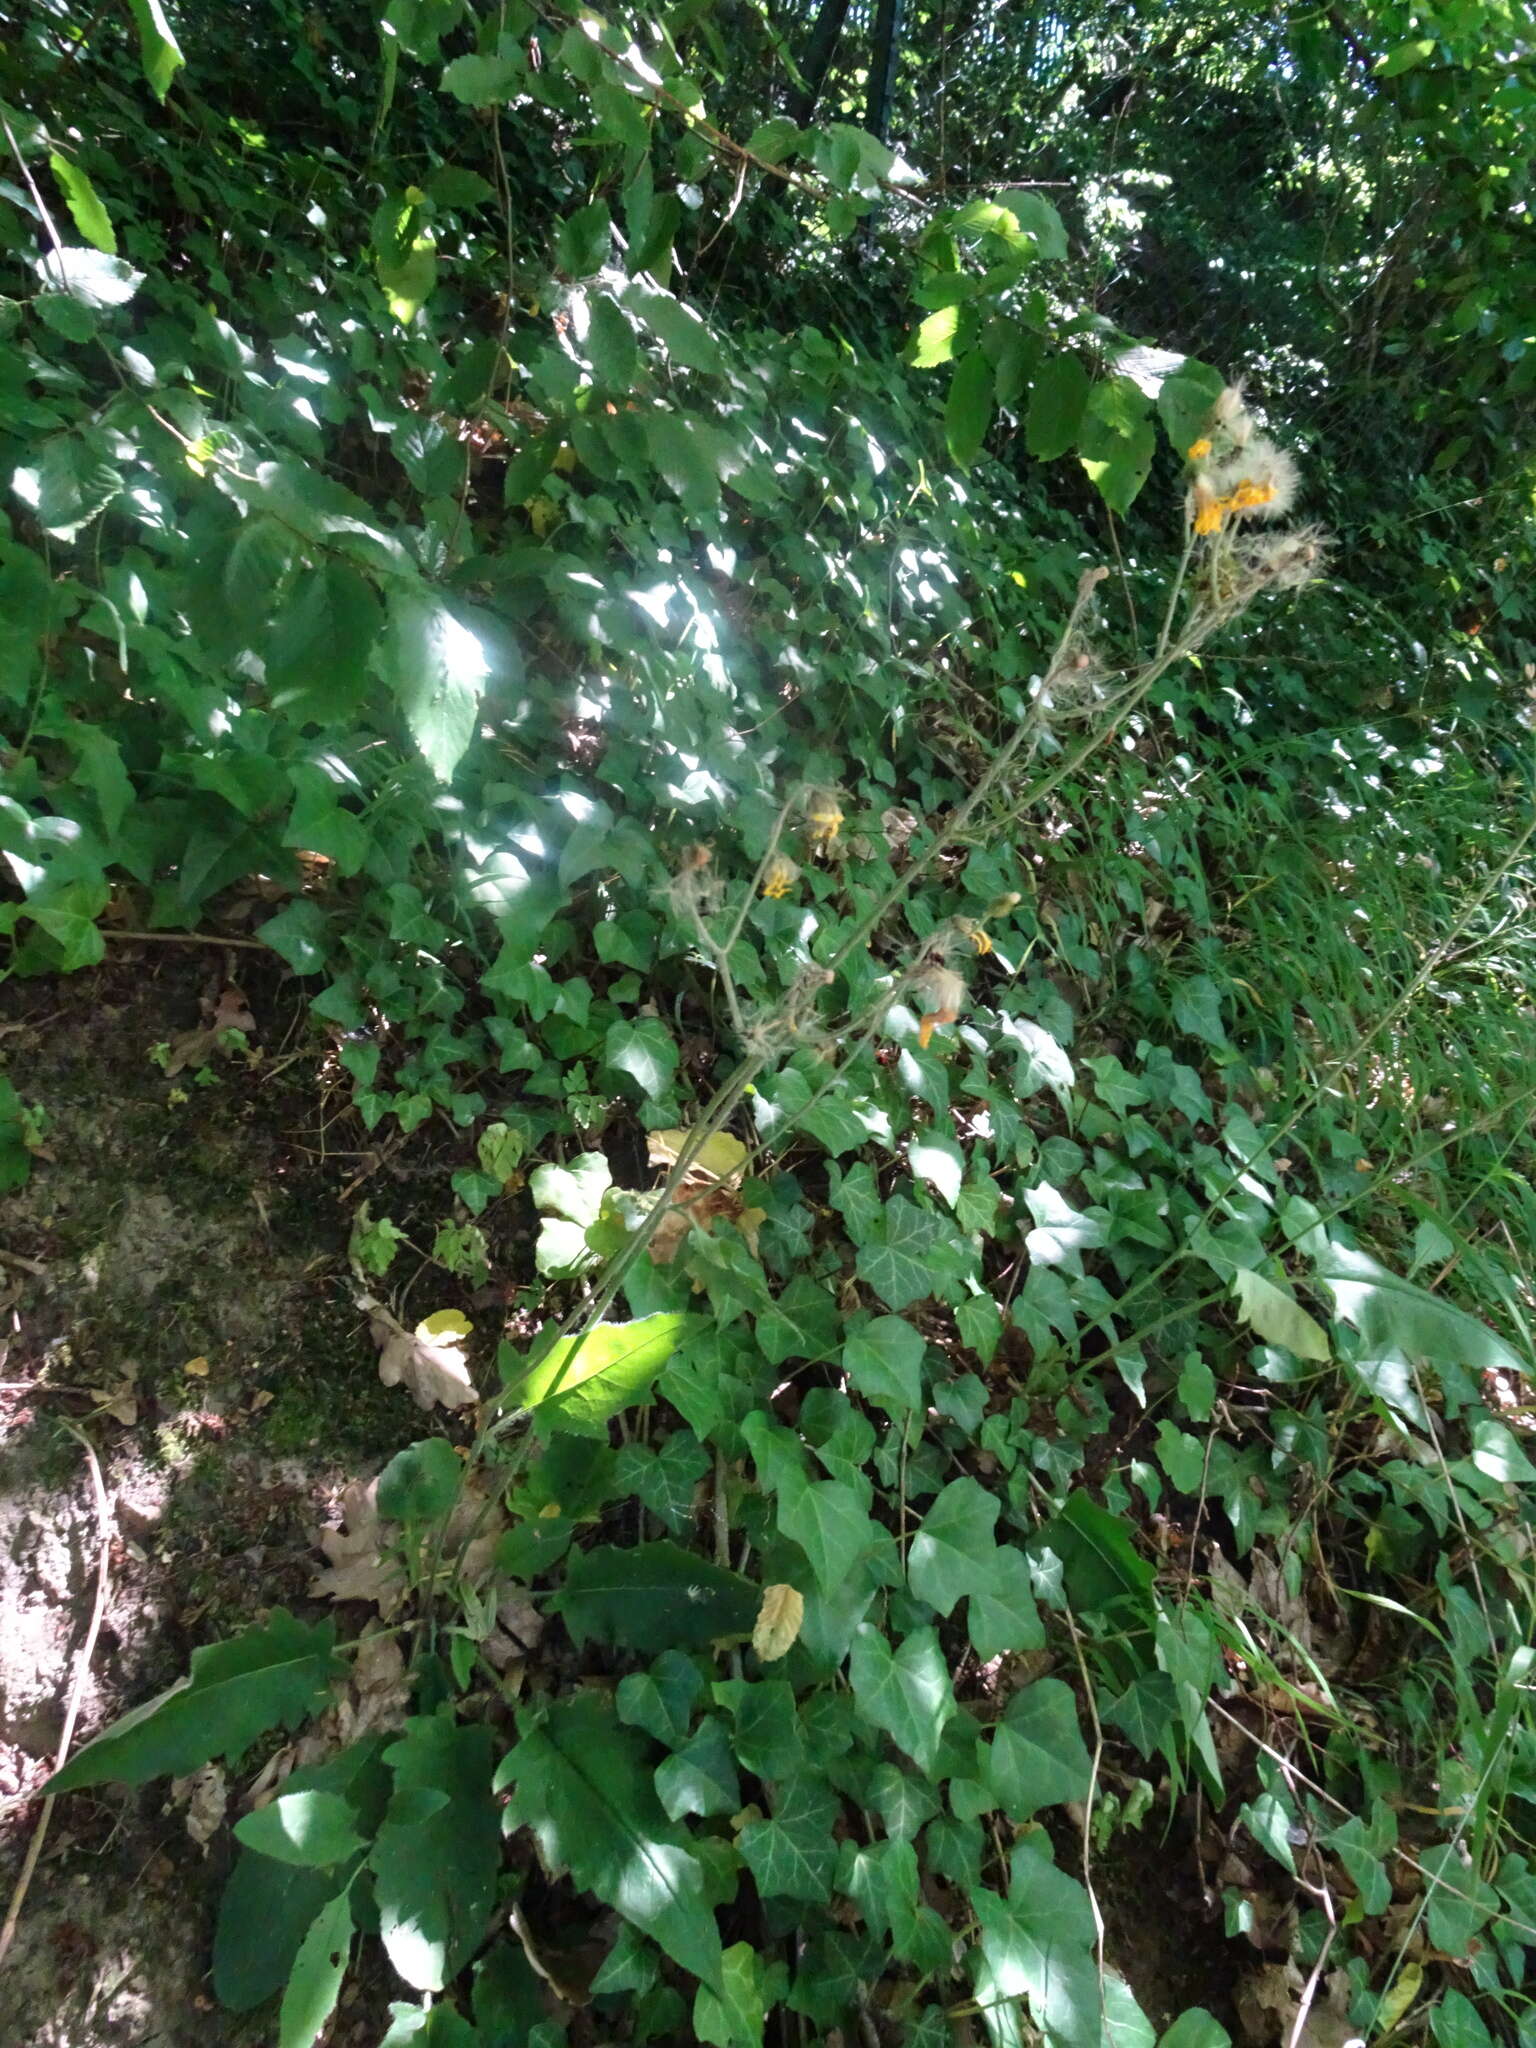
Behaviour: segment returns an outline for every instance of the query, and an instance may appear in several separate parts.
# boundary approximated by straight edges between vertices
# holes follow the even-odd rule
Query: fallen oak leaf
[[[376,1500],[377,1481],[351,1482],[342,1490],[341,1506],[345,1527],[319,1530],[315,1541],[328,1560],[328,1567],[317,1574],[309,1588],[314,1595],[339,1601],[358,1600],[372,1602],[385,1620],[398,1608],[405,1591],[404,1571],[398,1559],[386,1555]]]
[[[205,999],[202,1006],[207,1021],[203,1025],[178,1035],[169,1042],[164,1062],[164,1071],[169,1078],[189,1067],[202,1067],[216,1054],[228,1050],[223,1035],[231,1030],[245,1034],[255,1030],[255,1021],[242,991],[231,984],[223,989],[216,1004],[210,1005]]]

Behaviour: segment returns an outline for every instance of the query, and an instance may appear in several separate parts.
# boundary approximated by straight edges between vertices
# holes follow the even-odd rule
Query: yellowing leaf
[[[796,1641],[803,1621],[804,1601],[799,1591],[790,1585],[776,1584],[765,1587],[752,1635],[752,1647],[762,1661],[771,1662],[782,1658]]]
[[[739,1177],[748,1149],[742,1142],[722,1131],[711,1136],[688,1164],[688,1177],[707,1175],[717,1180],[730,1181]],[[652,1164],[674,1166],[694,1134],[687,1129],[669,1129],[650,1132],[648,1140],[648,1156]]]
[[[370,1315],[370,1330],[380,1349],[379,1375],[386,1387],[404,1383],[420,1408],[427,1409],[436,1403],[450,1409],[472,1404],[479,1397],[469,1376],[463,1346],[473,1327],[457,1310],[442,1310],[421,1321],[412,1332],[405,1329],[383,1305],[365,1295],[358,1302]]]
[[[206,1356],[199,1355],[186,1361],[183,1368],[184,1372],[193,1376],[206,1377],[210,1371],[210,1363]]]
[[[1326,1361],[1331,1354],[1325,1330],[1294,1298],[1257,1273],[1241,1269],[1234,1274],[1232,1290],[1238,1301],[1240,1313],[1264,1341],[1282,1346],[1303,1359]]]

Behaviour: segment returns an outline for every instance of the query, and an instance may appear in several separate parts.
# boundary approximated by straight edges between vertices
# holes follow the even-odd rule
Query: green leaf
[[[379,1514],[397,1521],[426,1522],[445,1516],[459,1498],[465,1467],[450,1443],[441,1436],[418,1441],[395,1455],[379,1476],[376,1497]]]
[[[312,2048],[334,2010],[348,1964],[352,1941],[352,1913],[349,1891],[343,1890],[321,1908],[300,1946],[281,2004],[278,2031],[278,2048]]]
[[[561,1338],[537,1362],[506,1378],[507,1393],[520,1405],[531,1410],[541,1430],[606,1439],[608,1421],[622,1410],[648,1398],[656,1377],[697,1319],[681,1314],[660,1312],[626,1323],[603,1323],[584,1337]]]
[[[1192,2007],[1180,2014],[1165,2031],[1159,2040],[1158,2048],[1231,2048],[1231,2037],[1225,2027],[1204,2008]]]
[[[441,782],[449,780],[473,737],[479,702],[490,669],[484,646],[443,601],[426,588],[397,583],[389,588],[384,628],[372,656],[377,670],[400,704],[408,730],[422,756]]]
[[[168,22],[160,0],[129,0],[139,35],[143,74],[158,100],[163,103],[176,73],[186,62]]]
[[[39,525],[49,534],[69,542],[121,494],[122,478],[114,464],[106,458],[104,443],[98,436],[70,435],[53,436],[44,443],[40,465],[35,473],[37,481],[36,512]]]
[[[801,1275],[791,1279],[770,1309],[758,1316],[754,1330],[760,1350],[771,1364],[778,1365],[790,1360],[819,1360],[831,1357],[837,1349],[840,1320],[835,1299],[826,1285]]]
[[[724,1951],[722,1959],[722,1988],[719,1995],[702,1985],[695,1994],[694,2032],[699,2040],[712,2044],[712,2048],[762,2048],[767,2004],[763,1961],[749,1942],[739,1942]]]
[[[858,1576],[864,1560],[881,1540],[882,1532],[866,1512],[855,1489],[843,1479],[812,1482],[797,1473],[781,1486],[778,1508],[778,1527],[806,1553],[822,1591],[831,1598],[842,1585]]]
[[[510,1783],[515,1789],[508,1815],[511,1824],[530,1827],[551,1873],[568,1867],[574,1883],[619,1912],[691,1974],[717,1990],[722,1988],[721,1944],[707,1897],[703,1870],[679,1829],[665,1817],[656,1794],[642,1740],[618,1724],[609,1705],[589,1691],[518,1717],[521,1740],[497,1772],[497,1790]]]
[[[307,898],[296,897],[280,912],[257,928],[257,936],[278,953],[297,974],[306,975],[322,971],[327,961],[327,926],[325,916],[317,904]]]
[[[612,1183],[612,1174],[606,1156],[599,1151],[580,1154],[565,1164],[544,1164],[535,1169],[529,1178],[529,1191],[538,1209],[563,1217],[584,1231],[597,1221],[603,1196]]]
[[[278,1606],[265,1622],[232,1639],[193,1651],[187,1677],[126,1715],[76,1753],[45,1786],[50,1794],[108,1782],[139,1784],[156,1777],[187,1775],[216,1757],[236,1762],[259,1736],[274,1728],[292,1728],[328,1703],[330,1678],[340,1670],[332,1650],[334,1628],[331,1622],[303,1623]]]
[[[1054,460],[1067,452],[1076,442],[1090,388],[1088,375],[1075,357],[1062,355],[1048,359],[1035,379],[1026,416],[1026,444],[1029,455],[1039,460]]]
[[[88,247],[67,246],[49,251],[34,261],[46,289],[57,289],[97,311],[118,307],[131,300],[144,280],[144,273],[133,269],[124,260]]]
[[[1205,434],[1212,412],[1224,386],[1224,378],[1214,368],[1190,358],[1163,380],[1159,388],[1157,402],[1159,414],[1171,445],[1181,459],[1187,458],[1189,449]]]
[[[338,1793],[314,1790],[286,1793],[236,1821],[234,1835],[249,1848],[276,1861],[304,1867],[324,1868],[344,1861],[365,1846],[357,1832],[353,1806]]]
[[[92,246],[108,256],[117,255],[116,236],[105,207],[86,173],[54,150],[49,157],[50,168],[65,197],[68,208],[78,230]]]
[[[1070,253],[1066,231],[1057,209],[1041,193],[1025,189],[1013,188],[997,193],[997,203],[1013,215],[1020,230],[1033,238],[1040,258],[1047,261],[1065,261]]]
[[[913,1593],[947,1618],[960,1598],[987,1591],[998,1553],[993,1533],[1000,1507],[998,1499],[970,1477],[961,1477],[949,1483],[938,1495],[913,1538],[908,1552],[908,1577]]]
[[[724,371],[725,357],[712,331],[693,309],[644,279],[634,279],[622,294],[623,305],[661,341],[672,361],[689,368],[709,372]]]
[[[944,1727],[956,1709],[947,1666],[935,1629],[923,1627],[907,1636],[894,1653],[882,1633],[871,1624],[860,1626],[853,1643],[850,1660],[850,1680],[860,1712],[889,1735],[925,1773],[933,1773]]]
[[[1526,1366],[1518,1353],[1484,1324],[1426,1290],[1388,1270],[1364,1252],[1327,1239],[1322,1249],[1314,1253],[1315,1276],[1329,1289],[1338,1315],[1356,1326],[1372,1354],[1395,1352],[1429,1364],[1460,1365],[1477,1373],[1498,1372],[1522,1376]]]
[[[975,1996],[995,2048],[1021,2048],[1018,2001],[1027,2000],[1030,2015],[1053,2048],[1102,2048],[1101,1991],[1094,1953],[1095,1926],[1092,1905],[1082,1885],[1052,1865],[1048,1843],[1039,1835],[1027,1838],[1015,1851],[1007,1900],[988,1889],[971,1890],[970,1901],[980,1929],[975,1975]]]
[[[1092,1782],[1092,1764],[1079,1727],[1075,1699],[1071,1689],[1059,1680],[1041,1677],[1012,1696],[1004,1720],[996,1725],[984,1759],[987,1786],[1012,1822],[1022,1823],[1046,1806],[1087,1798]]]
[[[897,1418],[921,1407],[923,1400],[923,1364],[927,1347],[920,1333],[909,1323],[897,1316],[878,1316],[849,1334],[842,1350],[842,1365],[856,1391]]]
[[[511,98],[523,90],[527,80],[527,68],[521,56],[509,54],[491,56],[468,54],[452,60],[443,70],[441,87],[465,105],[478,108]]]
[[[941,307],[927,315],[917,330],[910,359],[915,368],[936,367],[952,359],[963,309],[960,304]]]
[[[1237,1299],[1241,1315],[1265,1342],[1285,1347],[1300,1358],[1321,1361],[1329,1359],[1330,1349],[1326,1332],[1293,1297],[1256,1272],[1240,1268],[1233,1274],[1232,1291]]]
[[[1004,1544],[995,1551],[986,1587],[971,1593],[967,1613],[967,1624],[971,1645],[983,1662],[1009,1652],[1043,1647],[1046,1635],[1033,1596],[1033,1585],[1027,1561],[1021,1552]]]
[[[1498,1892],[1467,1863],[1455,1844],[1436,1844],[1420,1853],[1420,1866],[1424,1875],[1429,1938],[1436,1948],[1456,1957],[1466,1957],[1487,1921],[1499,1908]]]
[[[662,1100],[669,1094],[679,1057],[677,1047],[667,1027],[658,1017],[641,1017],[632,1022],[620,1020],[610,1027],[605,1040],[604,1059],[608,1065],[633,1080],[643,1096],[653,1102]]]
[[[895,1311],[931,1296],[935,1290],[934,1248],[939,1234],[936,1219],[898,1194],[890,1198],[873,1235],[857,1249],[856,1266],[858,1276]]]
[[[578,1647],[590,1638],[652,1653],[668,1648],[701,1649],[718,1639],[750,1634],[761,1598],[761,1588],[742,1576],[667,1541],[626,1548],[600,1546],[578,1555],[569,1567],[561,1591],[550,1604],[562,1614]]]
[[[727,1726],[717,1717],[707,1717],[687,1741],[657,1767],[655,1778],[656,1790],[669,1819],[676,1821],[690,1815],[709,1817],[736,1813],[743,1803]]]
[[[839,1801],[823,1779],[806,1769],[788,1773],[777,1785],[771,1818],[749,1823],[737,1837],[740,1851],[764,1897],[784,1897],[815,1903],[827,1901],[838,1854],[832,1831],[839,1812]]]
[[[447,1712],[408,1720],[403,1736],[384,1753],[394,1773],[395,1792],[370,1856],[383,1945],[397,1973],[416,1990],[439,1991],[457,1973],[480,1943],[494,1898],[500,1857],[500,1820],[491,1792],[493,1737],[484,1726],[456,1725]]]
[[[994,400],[994,372],[992,364],[981,348],[972,350],[958,363],[952,376],[945,411],[946,438],[952,459],[962,468],[969,468],[981,452],[992,416]]]
[[[594,199],[559,224],[556,243],[558,267],[569,277],[582,278],[595,274],[609,259],[612,237],[611,222],[607,205],[600,199]]]
[[[1229,1043],[1221,1019],[1221,995],[1215,983],[1208,975],[1200,975],[1181,982],[1175,991],[1171,1007],[1172,1019],[1180,1029],[1220,1050]]]
[[[1378,60],[1375,69],[1376,76],[1384,78],[1396,76],[1427,61],[1435,52],[1437,45],[1432,37],[1401,41]]]

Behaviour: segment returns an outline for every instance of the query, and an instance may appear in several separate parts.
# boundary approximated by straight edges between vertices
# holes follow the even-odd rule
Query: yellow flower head
[[[1187,449],[1187,459],[1193,462],[1198,462],[1206,459],[1212,454],[1213,444],[1210,438],[1206,436],[1201,436]]]
[[[805,800],[805,814],[810,837],[813,843],[829,844],[836,839],[844,819],[844,814],[835,794],[823,789],[813,789],[807,792]]]
[[[1196,536],[1205,536],[1220,530],[1224,506],[1204,477],[1197,478],[1188,496],[1187,510]]]
[[[993,940],[983,925],[969,920],[961,921],[961,929],[965,937],[969,940],[979,957],[993,952]]]
[[[1223,509],[1237,516],[1279,517],[1290,509],[1299,489],[1299,472],[1291,457],[1265,437],[1255,437],[1247,447],[1234,454],[1211,479],[1212,488],[1223,498]]]
[[[787,896],[797,879],[800,871],[796,863],[783,854],[775,854],[765,868],[762,881],[761,892],[764,897],[777,900]]]

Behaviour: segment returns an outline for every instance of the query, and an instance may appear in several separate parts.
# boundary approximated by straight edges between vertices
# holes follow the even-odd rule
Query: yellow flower
[[[1273,483],[1257,483],[1245,480],[1222,502],[1222,509],[1239,513],[1257,509],[1273,503],[1277,494]]]
[[[972,944],[978,957],[993,952],[993,940],[981,924],[968,924],[963,927],[966,936]]]
[[[799,875],[799,869],[794,862],[782,854],[775,854],[764,871],[761,892],[764,897],[777,900],[787,896]]]
[[[837,838],[844,816],[836,795],[824,789],[812,789],[805,794],[805,812],[810,838],[813,844],[829,844]]]
[[[1197,506],[1194,519],[1194,533],[1199,536],[1206,536],[1219,530],[1221,523],[1224,506],[1222,501],[1212,498]]]
[[[1187,450],[1188,460],[1197,462],[1204,460],[1211,455],[1213,447],[1210,437],[1201,436]]]

